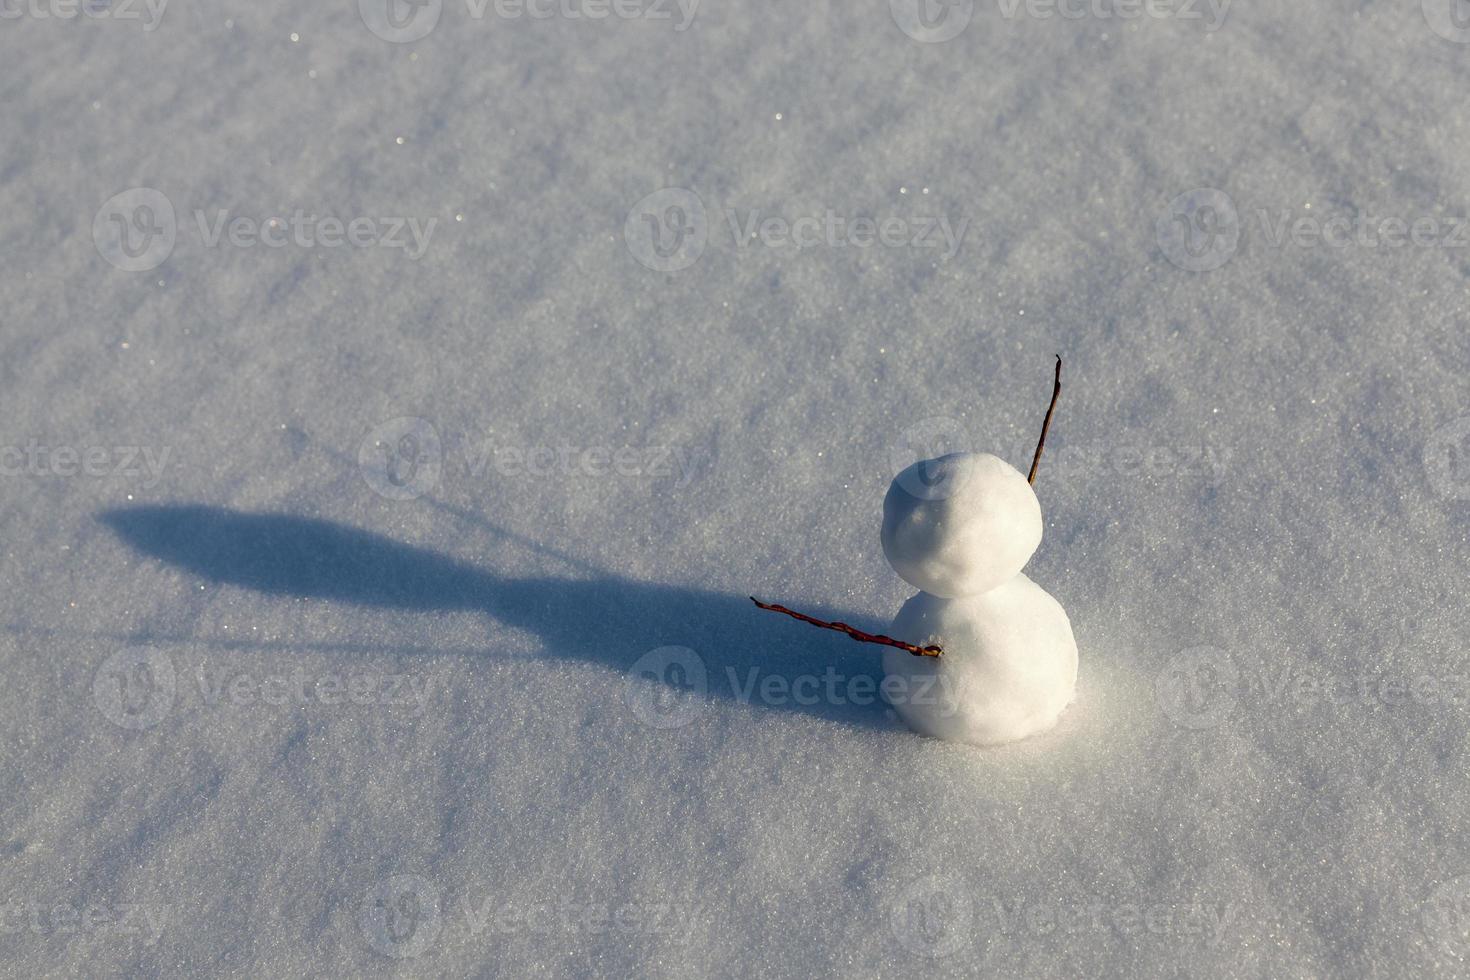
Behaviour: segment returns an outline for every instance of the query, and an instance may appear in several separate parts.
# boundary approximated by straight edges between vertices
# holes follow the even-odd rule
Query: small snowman
[[[903,682],[884,681],[893,706],[912,730],[943,739],[987,746],[1016,740],[1050,729],[1074,697],[1079,655],[1068,618],[1060,603],[1021,572],[1042,539],[1042,514],[1032,487],[1020,472],[996,456],[979,453],[958,453],[914,464],[894,479],[885,499],[882,543],[887,560],[903,579],[921,591],[905,603],[890,627],[893,636],[917,645],[936,645],[944,651],[938,656],[917,656],[896,647],[884,652],[884,673]]]
[[[884,554],[896,573],[920,591],[903,605],[891,626],[892,637],[867,635],[843,624],[824,623],[780,607],[757,604],[865,641],[885,644],[883,691],[902,719],[917,733],[950,741],[993,746],[1049,730],[1074,698],[1079,652],[1064,607],[1021,572],[1042,540],[1042,513],[1032,485],[1060,388],[1061,361],[1058,357],[1054,390],[1029,478],[993,454],[957,453],[912,464],[894,479],[885,498],[881,537]]]

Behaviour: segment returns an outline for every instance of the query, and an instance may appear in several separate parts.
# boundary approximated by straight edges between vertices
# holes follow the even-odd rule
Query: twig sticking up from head
[[[1056,362],[1054,388],[1052,399],[1045,417],[1041,433],[1028,477],[1028,483],[1034,485],[1036,476],[1043,450],[1045,441],[1059,396],[1061,392],[1061,379],[1062,361],[1060,355],[1057,355]]]
[[[915,656],[941,657],[943,651],[938,645],[920,647],[880,634],[869,634],[841,622],[826,622],[794,611],[780,605],[764,603],[754,597],[750,597],[752,602],[762,609],[781,613],[815,626],[840,632],[857,641],[890,646],[905,650]]]

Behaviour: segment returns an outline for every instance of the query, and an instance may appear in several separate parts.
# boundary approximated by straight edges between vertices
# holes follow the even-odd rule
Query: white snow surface
[[[169,3],[154,31],[124,19],[42,17],[40,0],[0,27],[0,759],[0,976],[1464,977],[1470,952],[1470,603],[1470,338],[1464,217],[1470,210],[1470,49],[1436,0],[1231,4],[1219,27],[1181,17],[1047,19],[1007,3],[960,3],[965,30],[939,44],[883,3],[704,0],[691,20],[506,16],[446,0],[432,33],[406,44],[375,37],[351,2]],[[1028,464],[1061,353],[1065,385],[1036,485],[1047,533],[1027,572],[1067,608],[1081,655],[1076,701],[1047,734],[991,750],[917,737],[875,695],[883,651],[752,607],[753,596],[879,632],[913,591],[887,567],[876,537],[888,481],[912,460],[968,449]],[[1433,223],[1439,238],[1372,248],[1383,222]],[[325,215],[407,246],[338,245]],[[1311,222],[1335,222],[1334,245],[1308,245]]]
[[[947,740],[989,746],[1018,740],[1051,729],[1074,696],[1079,654],[1067,615],[1054,598],[1024,575],[1017,575],[1003,585],[979,595],[951,600],[921,592],[903,605],[890,630],[892,636],[921,646],[938,645],[944,650],[941,656],[921,656],[895,647],[884,652],[885,699],[916,732]]]
[[[1043,536],[1043,520],[1037,496],[1019,471],[994,455],[983,453],[953,453],[938,459],[918,461],[897,474],[884,498],[881,538],[884,553],[892,568],[906,581],[922,591],[944,598],[970,597],[997,588],[1017,576],[1035,552]]]

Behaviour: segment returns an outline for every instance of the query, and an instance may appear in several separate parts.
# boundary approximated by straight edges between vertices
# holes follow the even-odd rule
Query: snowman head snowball
[[[957,453],[914,463],[893,479],[884,501],[881,540],[886,559],[900,577],[920,591],[902,606],[887,637],[867,634],[840,623],[828,623],[754,600],[759,605],[863,641],[885,644],[883,693],[909,728],[928,737],[985,746],[1015,741],[1051,729],[1075,696],[1079,652],[1063,606],[1021,572],[1041,542],[1043,525],[1040,506],[1032,486],[1060,391],[1061,361],[1058,357],[1053,394],[1029,477],[990,453]]]

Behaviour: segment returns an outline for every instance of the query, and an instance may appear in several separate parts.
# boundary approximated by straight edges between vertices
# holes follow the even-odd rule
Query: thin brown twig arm
[[[944,651],[938,646],[919,647],[881,634],[869,634],[841,622],[827,622],[799,613],[780,605],[764,603],[752,596],[751,601],[761,609],[781,613],[818,627],[841,632],[857,641],[890,646],[905,650],[915,656],[940,657]]]
[[[1055,373],[1054,389],[1050,405],[1046,414],[1038,443],[1028,477],[1028,483],[1034,485],[1047,434],[1052,421],[1053,415],[1061,390],[1061,379],[1062,359],[1058,354]]]

